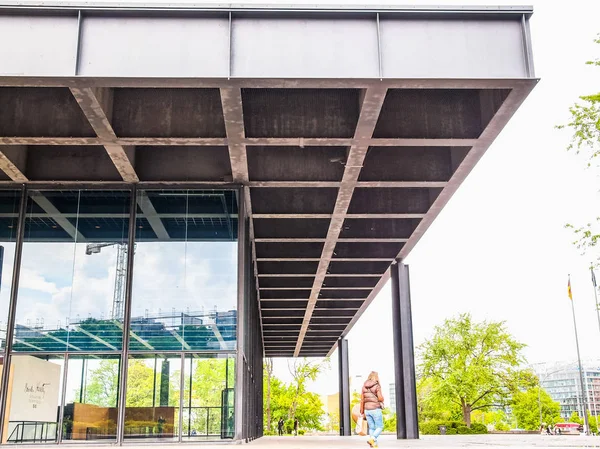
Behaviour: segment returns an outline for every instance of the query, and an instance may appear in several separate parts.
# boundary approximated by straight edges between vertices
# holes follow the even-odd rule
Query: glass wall
[[[200,439],[233,438],[234,415],[233,390],[235,375],[235,363],[233,357],[218,357],[187,355],[185,362],[184,391],[182,432],[183,438],[189,440]]]
[[[68,441],[79,442],[93,440],[116,440],[118,416],[118,400],[120,361],[120,355],[89,355],[69,354],[63,416],[63,428],[62,441]]]
[[[164,440],[179,440],[181,367],[181,356],[177,354],[156,354],[154,355],[134,355],[129,358],[128,367],[124,438],[129,439],[149,438]]]
[[[130,191],[90,191],[80,190],[58,191],[33,191],[28,194],[13,348],[17,352],[68,352],[119,351],[122,346],[123,308],[125,299],[126,263],[127,259]]]
[[[3,352],[6,344],[6,334],[9,304],[11,293],[11,283],[13,274],[14,256],[16,243],[19,209],[21,192],[13,190],[0,190],[0,347]],[[3,361],[4,360],[0,360],[0,368]]]
[[[135,440],[180,441],[184,439],[214,439],[233,438],[233,412],[237,321],[238,211],[237,190],[137,190],[135,198],[128,189],[76,189],[58,190],[28,189],[19,279],[14,322],[7,394],[3,442],[20,443],[81,442]],[[4,344],[17,233],[21,191],[0,193],[0,269],[0,327]],[[132,205],[136,214],[134,241],[129,241]],[[128,273],[128,258],[133,250],[134,268]],[[119,410],[123,409],[123,429],[119,429]],[[124,398],[120,398],[121,384],[126,386]],[[131,321],[124,320],[129,307]],[[126,367],[127,378],[120,377]],[[128,335],[128,346],[122,345]]]
[[[129,344],[130,351],[199,350],[203,351],[234,350],[236,345],[237,299],[237,204],[235,191],[155,191],[139,190],[137,199],[138,209],[136,224],[136,260],[133,275],[132,312],[131,327],[133,334]]]

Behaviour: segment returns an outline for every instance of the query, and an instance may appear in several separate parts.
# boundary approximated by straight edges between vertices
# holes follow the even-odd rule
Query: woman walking
[[[379,381],[378,372],[372,371],[363,385],[361,397],[360,410],[361,415],[366,417],[369,430],[369,438],[367,442],[372,448],[378,448],[378,438],[383,430],[383,420],[382,411],[384,398],[381,392],[381,388]]]

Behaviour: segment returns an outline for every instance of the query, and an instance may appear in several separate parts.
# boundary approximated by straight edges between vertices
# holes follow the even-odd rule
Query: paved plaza
[[[451,447],[474,448],[478,447],[493,448],[511,447],[515,448],[544,447],[560,448],[581,447],[600,447],[600,437],[523,435],[485,435],[441,436],[426,435],[417,440],[397,440],[393,435],[383,435],[380,439],[379,447],[383,449],[388,448],[442,448]],[[343,448],[367,448],[366,437],[306,436],[304,437],[265,437],[254,441],[249,444],[253,449],[309,449],[324,448],[328,449]]]

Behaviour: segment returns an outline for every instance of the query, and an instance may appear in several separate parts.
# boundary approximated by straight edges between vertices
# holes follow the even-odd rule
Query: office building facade
[[[561,418],[568,420],[574,412],[583,418],[584,403],[592,416],[600,416],[600,363],[588,362],[583,365],[583,393],[582,391],[578,364],[574,362],[563,362],[559,363],[546,363],[533,365],[533,369],[540,379],[540,384],[554,400],[561,404]]]

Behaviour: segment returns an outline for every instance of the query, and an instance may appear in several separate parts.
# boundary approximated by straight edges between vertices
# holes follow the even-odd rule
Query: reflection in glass
[[[62,386],[63,357],[45,356],[18,355],[11,357],[7,394],[8,426],[3,435],[4,443],[28,443],[53,442],[57,441],[58,416]]]
[[[19,352],[27,351],[50,352],[60,351],[79,352],[121,350],[122,343],[123,312],[126,274],[127,244],[130,202],[130,193],[126,191],[71,190],[67,191],[29,191],[28,198],[13,350]]]
[[[83,355],[73,355],[69,357],[67,377],[65,403],[63,421],[63,440],[79,441],[84,440],[115,440],[118,412],[117,403],[119,384],[120,359],[119,355],[111,356]]]
[[[139,355],[130,357],[128,364],[124,438],[128,439],[141,438],[166,439],[178,439],[179,431],[179,416],[181,369],[181,355],[166,355]]]
[[[6,336],[6,328],[8,316],[8,310],[11,292],[11,284],[12,278],[16,236],[17,230],[20,199],[21,193],[17,191],[10,190],[6,191],[0,191],[0,348],[4,351]],[[0,373],[2,364],[0,360]]]
[[[216,439],[233,438],[234,415],[233,398],[234,358],[225,355],[221,358],[206,358],[206,354],[198,355],[193,354],[186,357],[185,368],[182,435],[187,439],[199,438],[208,439]]]
[[[219,190],[146,191],[140,190],[137,197],[138,210],[136,224],[136,253],[133,277],[132,310],[130,351],[202,350],[235,350],[237,313],[237,200],[235,191]]]

